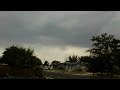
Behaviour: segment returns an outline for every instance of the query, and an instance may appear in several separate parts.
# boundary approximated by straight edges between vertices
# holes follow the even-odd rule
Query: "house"
[[[45,70],[49,69],[49,65],[44,65],[41,67]]]
[[[81,65],[80,66],[80,62],[64,62],[66,63],[53,64],[50,65],[54,68],[52,69],[58,69],[68,71],[72,71],[79,70]]]
[[[54,69],[58,69],[56,68],[60,65],[54,63],[54,64],[49,65]]]
[[[43,65],[42,67],[44,70],[53,69],[53,66],[51,65]]]
[[[53,67],[54,66],[50,65],[50,69],[53,69]]]
[[[80,62],[65,62],[64,65],[64,69],[67,71],[73,71],[81,69],[80,68]]]

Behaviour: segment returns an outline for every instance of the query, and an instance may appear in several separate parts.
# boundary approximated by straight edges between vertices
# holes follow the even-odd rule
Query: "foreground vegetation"
[[[10,76],[19,77],[43,77],[42,74],[42,69],[41,67],[42,63],[40,59],[35,56],[34,57],[34,52],[33,50],[28,48],[29,49],[24,48],[20,46],[12,46],[8,48],[6,48],[6,49],[3,53],[3,55],[0,60],[1,61],[0,70],[0,76],[1,78]],[[3,63],[8,64],[6,65],[2,65]]]
[[[42,70],[40,67],[39,70],[36,70],[36,68],[16,68],[8,66],[0,66],[0,78],[11,77],[22,77],[26,78],[31,77],[43,77],[42,74]]]

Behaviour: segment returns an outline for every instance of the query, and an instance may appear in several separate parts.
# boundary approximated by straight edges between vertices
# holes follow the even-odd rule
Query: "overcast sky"
[[[0,11],[0,54],[1,56],[5,48],[10,46],[13,45],[21,45],[27,47],[33,48],[35,50],[35,54],[44,62],[44,60],[48,60],[50,62],[54,60],[59,60],[63,62],[68,55],[73,55],[73,54],[81,56],[88,55],[85,51],[90,48],[91,44],[90,39],[93,35],[98,35],[101,33],[105,33],[105,32],[116,35],[119,39],[120,29],[120,12],[118,11]]]

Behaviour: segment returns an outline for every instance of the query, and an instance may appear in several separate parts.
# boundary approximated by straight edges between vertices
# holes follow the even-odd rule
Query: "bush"
[[[8,72],[10,72],[10,68],[9,68],[5,66],[0,66],[0,78],[1,78],[5,77]]]
[[[37,77],[42,77],[43,76],[42,72],[42,68],[40,66],[36,66],[34,69],[34,76]]]
[[[43,77],[42,72],[42,68],[38,66],[34,68],[15,68],[7,66],[0,66],[0,78],[9,77],[9,76],[16,77],[28,77],[26,78],[31,77],[32,79],[33,75],[35,77]]]

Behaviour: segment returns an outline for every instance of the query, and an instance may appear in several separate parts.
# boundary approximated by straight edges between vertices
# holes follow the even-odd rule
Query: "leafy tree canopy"
[[[35,56],[34,55],[34,50],[33,50],[29,48],[26,49],[26,48],[19,46],[14,46],[13,44],[13,46],[6,48],[5,51],[4,51],[1,59],[3,63],[6,63],[11,66],[20,67],[33,67],[37,65],[41,65],[42,63],[40,59]]]
[[[70,62],[78,62],[80,59],[81,58],[76,55],[72,55],[74,56],[69,56],[67,61]]]
[[[110,73],[114,72],[114,70],[120,66],[120,55],[119,57],[120,53],[120,40],[115,38],[114,35],[109,35],[106,33],[104,34],[102,34],[98,36],[93,36],[91,40],[93,42],[92,49],[88,50],[89,53],[90,51],[90,57],[92,57],[93,58],[90,63],[91,67],[93,67],[96,71],[100,71],[101,73],[107,71],[111,72]]]
[[[51,65],[57,65],[61,63],[62,62],[58,61],[54,60],[55,61],[52,61]]]
[[[45,66],[49,66],[49,62],[47,61],[45,61],[43,65]]]

